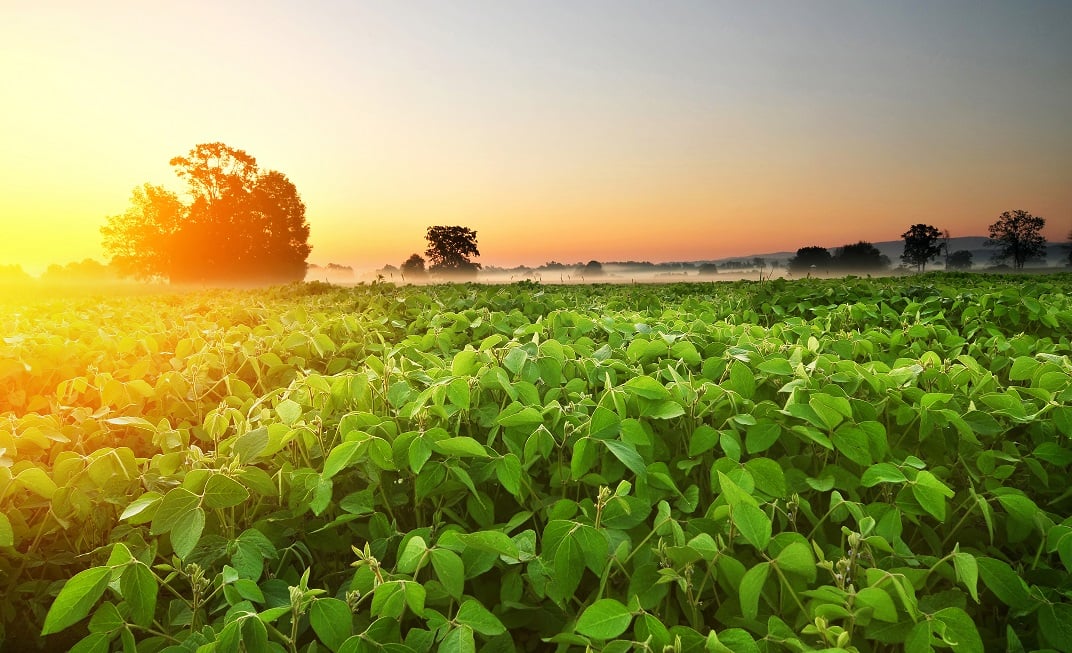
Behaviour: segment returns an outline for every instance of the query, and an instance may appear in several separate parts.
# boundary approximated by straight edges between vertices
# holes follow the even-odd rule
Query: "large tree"
[[[131,208],[122,215],[109,217],[102,230],[105,250],[123,273],[144,278],[165,278],[173,282],[241,283],[246,282],[284,282],[304,279],[310,250],[305,208],[294,185],[282,172],[259,169],[254,156],[220,143],[199,144],[185,156],[173,158],[170,163],[187,185],[188,203],[184,203],[173,193],[149,184],[135,190]]]
[[[825,271],[828,270],[832,262],[832,256],[828,249],[820,246],[809,246],[798,249],[795,256],[789,259],[787,265],[789,272],[808,272],[821,270]]]
[[[904,262],[915,266],[919,272],[923,272],[927,262],[934,260],[942,251],[945,246],[942,241],[943,234],[938,228],[931,225],[921,224],[913,224],[901,237],[905,240],[904,251],[900,258]]]
[[[477,246],[477,232],[466,227],[458,226],[432,226],[427,229],[426,238],[429,243],[425,253],[430,262],[429,272],[447,276],[474,277],[482,265],[472,261],[471,257],[480,255]]]
[[[989,238],[984,245],[999,248],[993,258],[997,261],[1003,261],[1011,258],[1015,269],[1022,269],[1026,261],[1045,256],[1046,241],[1040,232],[1045,225],[1045,219],[1040,216],[1035,216],[1024,210],[1015,210],[1002,213],[996,222],[989,226]]]
[[[854,244],[847,244],[837,249],[833,257],[834,266],[843,270],[856,271],[871,271],[884,270],[890,266],[889,258],[880,252],[871,242],[860,241]]]
[[[947,256],[947,269],[964,270],[971,269],[973,256],[972,252],[968,250],[959,250]]]
[[[101,229],[104,250],[111,256],[111,263],[121,274],[141,279],[167,279],[171,274],[177,235],[189,212],[176,194],[162,187],[146,183],[132,191],[131,205],[124,214],[108,217],[105,226]]]

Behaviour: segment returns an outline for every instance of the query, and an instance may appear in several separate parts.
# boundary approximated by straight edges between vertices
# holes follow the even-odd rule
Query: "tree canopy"
[[[417,278],[423,278],[427,275],[425,259],[418,254],[414,253],[400,265],[400,269],[404,277]]]
[[[947,261],[947,266],[949,269],[964,270],[971,269],[973,262],[973,255],[971,251],[967,250],[958,250],[949,255]]]
[[[122,215],[108,217],[102,232],[104,249],[121,273],[140,278],[165,278],[174,283],[285,282],[304,279],[310,247],[308,243],[309,227],[305,217],[305,207],[293,183],[282,172],[260,169],[252,155],[221,143],[197,144],[186,156],[175,157],[169,162],[186,185],[187,202],[163,187],[146,184],[134,190],[130,208]]]
[[[820,246],[809,246],[798,249],[795,256],[789,259],[787,266],[789,271],[794,272],[809,272],[814,268],[816,271],[821,270],[825,271],[831,266],[832,260],[832,256],[828,249]]]
[[[913,224],[901,237],[905,240],[904,251],[900,258],[906,263],[915,266],[920,273],[925,270],[926,263],[935,259],[943,250],[945,246],[942,241],[943,233],[935,226],[923,224]]]
[[[429,244],[425,253],[431,263],[429,272],[446,276],[474,277],[482,265],[472,261],[471,257],[480,255],[477,246],[477,232],[462,226],[432,226],[427,229],[426,238]]]
[[[989,226],[989,237],[985,245],[999,248],[993,257],[997,262],[1012,259],[1014,269],[1022,269],[1026,261],[1044,256],[1046,251],[1046,241],[1040,232],[1045,225],[1045,219],[1023,210],[1003,212],[995,222]]]
[[[861,241],[854,244],[847,244],[837,249],[833,257],[833,262],[836,267],[844,270],[861,271],[884,270],[890,266],[889,258],[881,253],[871,242]]]

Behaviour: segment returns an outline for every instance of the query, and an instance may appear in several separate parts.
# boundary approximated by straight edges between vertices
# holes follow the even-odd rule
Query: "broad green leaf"
[[[733,507],[731,514],[734,523],[741,534],[748,542],[761,551],[765,550],[770,541],[772,532],[772,524],[770,519],[763,510],[751,504],[742,502]]]
[[[576,631],[581,634],[594,639],[606,640],[616,638],[627,630],[634,617],[628,608],[615,599],[606,598],[597,601],[589,606],[580,614],[576,626]]]
[[[360,460],[364,457],[362,449],[367,446],[367,440],[359,440],[355,439],[344,442],[334,447],[330,452],[325,460],[322,474],[323,478],[331,479],[341,471],[355,462]]]
[[[47,474],[44,469],[37,467],[28,467],[17,474],[14,479],[16,483],[42,497],[46,499],[51,499],[58,488],[56,484]]]
[[[76,574],[67,581],[46,614],[41,636],[58,632],[84,619],[102,595],[109,581],[111,570],[107,567],[92,567]]]
[[[260,427],[249,431],[237,437],[233,445],[232,450],[239,458],[242,463],[249,463],[254,460],[264,452],[268,445],[269,441],[268,429],[264,427]]]
[[[437,649],[438,653],[475,653],[476,649],[475,644],[474,631],[470,626],[462,625],[450,630],[444,638]]]
[[[122,573],[120,580],[120,590],[123,598],[131,608],[131,619],[133,623],[143,627],[150,626],[155,615],[159,587],[156,578],[150,569],[141,563],[135,563],[129,565]]]
[[[811,547],[801,541],[789,543],[775,558],[776,565],[784,572],[805,578],[809,583],[814,582],[817,575],[816,561]]]
[[[496,477],[505,489],[515,496],[520,497],[521,493],[521,479],[523,472],[521,461],[514,453],[509,453],[495,462],[495,467]]]
[[[90,633],[111,633],[123,627],[126,622],[116,605],[110,601],[104,601],[93,614],[90,620],[88,628]]]
[[[651,400],[664,400],[670,398],[670,394],[663,384],[656,380],[648,376],[637,376],[628,380],[624,385],[626,391],[636,396]]]
[[[898,621],[897,611],[892,598],[885,590],[875,587],[868,587],[860,590],[856,593],[855,606],[859,608],[870,608],[872,612],[872,618],[884,622],[894,623]]]
[[[771,358],[758,364],[757,369],[766,373],[781,376],[792,376],[795,372],[793,365],[786,358]]]
[[[222,474],[215,474],[207,481],[203,497],[205,507],[219,509],[231,507],[242,503],[249,498],[249,492],[240,482]]]
[[[945,500],[954,496],[954,492],[935,477],[929,471],[920,471],[911,487],[912,493],[922,508],[940,522],[945,520],[946,507]]]
[[[745,468],[751,475],[754,480],[756,489],[773,498],[781,498],[786,496],[788,491],[784,472],[781,465],[769,458],[761,458],[749,459],[745,464]]]
[[[506,628],[499,619],[476,600],[470,599],[462,603],[455,618],[456,623],[470,626],[474,631],[486,636],[492,637],[506,632]]]
[[[539,410],[530,406],[524,406],[515,403],[505,409],[496,420],[498,424],[505,427],[516,427],[535,426],[543,423],[543,418]],[[516,406],[517,408],[512,410],[511,406]]]
[[[192,551],[201,537],[205,524],[206,516],[204,510],[198,507],[179,516],[170,532],[171,541],[174,552],[180,559],[185,559]]]
[[[110,649],[110,643],[113,636],[111,633],[101,632],[92,632],[84,638],[78,641],[74,646],[69,649],[68,653],[108,653]]]
[[[987,557],[977,557],[976,560],[980,577],[987,588],[991,590],[998,599],[1011,608],[1019,610],[1027,609],[1032,606],[1032,600],[1023,581],[1009,565],[1002,561]]]
[[[872,459],[869,444],[869,439],[865,431],[854,425],[843,425],[831,435],[831,440],[836,450],[852,462],[865,467],[872,463]]]
[[[743,616],[748,620],[755,620],[758,615],[758,608],[760,597],[770,571],[770,563],[762,562],[747,571],[741,581],[739,591],[740,602]]]
[[[568,536],[561,541],[554,554],[554,582],[557,589],[556,596],[564,601],[573,597],[580,583],[586,564],[585,552],[581,544],[576,538]]]
[[[898,467],[890,463],[878,463],[871,466],[865,471],[861,477],[861,484],[865,487],[872,487],[880,483],[903,483],[907,482],[907,478]]]
[[[984,647],[976,625],[969,616],[962,609],[955,607],[948,607],[934,612],[933,619],[944,626],[944,633],[940,627],[934,628],[951,647],[956,653],[984,653]]]
[[[747,452],[751,455],[766,451],[778,441],[782,433],[782,427],[778,423],[770,421],[763,421],[747,428],[745,438],[745,447]]]
[[[463,593],[465,577],[463,560],[455,553],[447,549],[437,547],[431,550],[431,563],[437,577],[449,594],[456,599],[460,599]]]
[[[456,437],[449,437],[433,443],[433,448],[443,454],[464,457],[474,457],[485,458],[490,457],[483,446],[473,438],[465,436],[458,436]]]
[[[1043,636],[1051,646],[1062,652],[1072,651],[1072,604],[1066,603],[1050,603],[1042,606],[1038,612],[1038,623]]]
[[[959,552],[953,553],[953,560],[957,581],[964,585],[973,599],[976,603],[980,602],[977,589],[978,579],[978,567],[975,557],[970,554]]]
[[[302,413],[302,409],[300,405],[294,401],[289,399],[285,399],[276,406],[276,411],[279,416],[281,421],[288,426],[293,426],[301,417]]]
[[[808,404],[815,412],[828,430],[832,430],[845,420],[853,417],[851,405],[846,397],[838,397],[823,393],[816,393],[809,398]]]
[[[337,651],[344,641],[353,634],[352,624],[353,616],[348,604],[340,599],[322,597],[315,600],[310,608],[309,615],[310,624],[321,642],[333,651]]]
[[[611,453],[637,476],[641,478],[646,476],[647,470],[645,462],[633,445],[617,440],[601,440],[606,446]]]
[[[419,566],[427,551],[428,547],[424,539],[419,536],[415,536],[408,539],[404,548],[399,555],[397,566],[397,571],[406,574],[413,574],[418,570]]]
[[[171,531],[178,523],[182,517],[198,508],[201,500],[199,496],[182,487],[177,487],[168,491],[164,496],[153,518],[150,530],[150,535],[159,535]]]
[[[12,526],[6,515],[0,511],[0,547],[10,547],[14,546],[14,534]]]

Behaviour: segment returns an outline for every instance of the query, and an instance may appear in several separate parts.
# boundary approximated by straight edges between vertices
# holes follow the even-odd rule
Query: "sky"
[[[378,267],[424,251],[427,226],[459,224],[476,229],[483,265],[538,265],[546,261],[697,260],[898,238],[912,223],[926,222],[960,235],[980,235],[1005,210],[1024,209],[1047,218],[1046,237],[1063,242],[1072,227],[1072,2],[966,0],[874,2],[828,0],[696,1],[555,0],[167,2],[0,0],[0,262],[39,272],[50,263],[105,257],[99,231],[108,216],[126,211],[133,187],[149,182],[183,190],[167,161],[200,143],[220,141],[254,155],[261,166],[288,174],[306,203],[313,263]]]

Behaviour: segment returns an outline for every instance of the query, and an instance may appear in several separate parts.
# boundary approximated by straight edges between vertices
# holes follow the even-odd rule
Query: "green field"
[[[0,649],[104,651],[812,651],[1072,651],[1072,299],[1072,274],[1043,277],[940,275],[900,278],[606,286],[363,286],[341,289],[313,283],[256,291],[210,291],[103,299],[21,300],[0,312]]]

